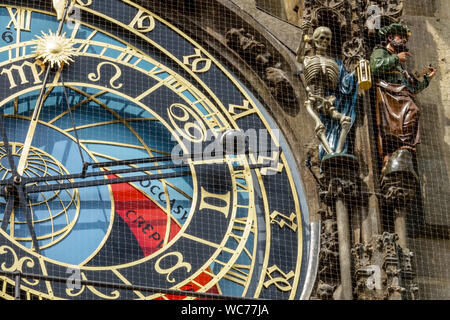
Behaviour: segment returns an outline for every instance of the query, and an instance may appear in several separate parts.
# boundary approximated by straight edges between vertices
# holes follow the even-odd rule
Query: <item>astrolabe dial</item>
[[[39,241],[42,249],[49,247],[64,238],[72,229],[77,220],[79,212],[80,204],[79,194],[77,189],[68,189],[46,192],[42,192],[29,197],[27,205],[32,212],[33,219],[32,223]],[[44,177],[64,175],[69,173],[65,167],[56,159],[51,155],[32,146],[24,172],[25,177]],[[23,212],[19,209],[14,212],[14,216],[9,223],[9,227],[6,231],[17,241],[27,247],[32,248],[32,240],[28,232]],[[0,145],[0,174],[3,180],[10,177],[11,173],[7,159],[7,154],[4,145]],[[24,144],[11,142],[10,145],[12,152],[12,156],[18,160]],[[0,206],[3,212],[7,202],[0,202]]]

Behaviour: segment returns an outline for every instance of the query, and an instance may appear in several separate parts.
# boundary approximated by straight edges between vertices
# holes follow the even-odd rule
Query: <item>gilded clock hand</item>
[[[51,68],[48,65],[47,67],[42,87],[35,106],[31,119],[31,121],[24,144],[17,169],[17,175],[22,176],[24,171],[29,153],[41,110],[43,102],[43,98],[45,93]],[[67,0],[62,19],[59,25],[56,35],[57,37],[61,35],[64,26],[71,0]],[[58,50],[58,48],[50,48],[50,50]]]
[[[72,114],[71,108],[69,102],[68,96],[65,84],[64,82],[62,70],[60,66],[58,66],[58,71],[59,69],[62,85],[62,86],[64,93],[66,104],[70,118],[72,123],[72,127],[73,127],[76,140],[76,141],[80,155],[81,160],[83,164],[83,169],[85,166],[85,162],[78,134],[78,132],[73,115]]]
[[[25,188],[25,183],[22,178],[26,165],[31,146],[36,129],[39,117],[43,104],[43,100],[51,69],[51,67],[47,66],[43,82],[31,119],[27,134],[22,151],[17,168],[13,175],[12,179],[15,184],[9,187],[13,189],[8,192],[9,194],[1,228],[5,229],[9,222],[10,216],[15,207],[16,199],[19,199],[20,206],[22,206],[25,212],[26,223],[28,227],[32,240],[33,246],[36,252],[40,253],[40,250],[35,231],[33,226],[32,219],[27,204],[27,194]],[[60,37],[64,26],[71,0],[67,0],[60,24],[55,37]],[[47,45],[50,52],[54,54],[59,50],[61,50],[57,43],[48,43]],[[52,60],[50,64],[54,64]]]
[[[6,185],[5,190],[6,195],[5,195],[7,203],[5,209],[1,226],[2,230],[6,230],[8,224],[13,210],[14,210],[14,206],[16,199],[16,192],[14,184]],[[4,147],[6,150],[7,156],[13,179],[9,181],[14,182],[14,179],[17,175],[16,168],[10,147],[9,141],[8,139],[3,120],[4,116],[2,115],[0,118],[0,129],[2,136]]]
[[[9,142],[3,120],[4,116],[0,116],[0,128],[4,145],[6,152],[9,164],[12,174],[13,178],[16,174],[16,168],[11,151]]]

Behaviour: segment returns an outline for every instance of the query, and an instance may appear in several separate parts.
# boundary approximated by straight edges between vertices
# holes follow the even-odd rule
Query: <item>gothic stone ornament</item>
[[[303,59],[305,83],[307,87],[308,97],[305,106],[308,112],[315,121],[315,132],[327,153],[341,153],[345,143],[351,124],[351,118],[343,115],[337,111],[334,105],[336,98],[333,96],[325,96],[326,89],[336,89],[339,79],[338,77],[339,73],[338,65],[333,58],[327,56],[327,51],[331,43],[332,35],[331,30],[326,27],[320,27],[315,30],[311,41],[315,49],[315,55],[311,56],[307,56]],[[342,129],[338,144],[336,150],[332,149],[326,137],[326,129],[319,116],[320,113],[327,115],[340,122]]]
[[[226,32],[225,37],[226,44],[238,54],[265,82],[272,94],[281,105],[288,106],[296,106],[298,103],[292,85],[289,80],[286,73],[281,67],[281,63],[276,62],[272,54],[270,53],[265,44],[255,39],[255,36],[249,33],[243,28],[231,28]]]
[[[355,70],[360,60],[364,59],[365,55],[364,39],[357,37],[355,37],[350,40],[345,42],[342,47],[343,59],[344,64],[347,70]]]
[[[388,23],[394,23],[399,21],[399,19],[403,12],[404,5],[403,0],[364,0],[369,3],[367,3],[367,9],[364,16],[366,20],[365,27],[367,27],[370,32],[374,32],[378,26],[377,22],[381,22],[381,20],[385,20]]]
[[[339,247],[337,225],[332,210],[329,208],[319,211],[322,223],[321,226],[320,246],[319,259],[319,263],[316,286],[314,298],[322,300],[331,300],[336,289],[340,285],[339,273],[337,269],[339,265]]]
[[[409,299],[414,299],[418,289],[414,279],[415,275],[412,271],[411,262],[412,253],[407,249],[400,247],[397,242],[398,238],[397,234],[385,233],[378,238],[377,249],[383,253],[383,261],[382,268],[386,275],[385,281],[383,281],[384,289],[384,299],[392,300]]]
[[[312,22],[313,26],[318,26],[318,23],[325,18],[331,19],[334,21],[342,28],[346,27],[348,23],[347,14],[348,16],[349,0],[311,0],[309,1],[304,1],[303,18],[308,20]]]
[[[356,243],[352,249],[352,253],[355,271],[354,274],[356,284],[354,288],[355,297],[360,300],[379,300],[378,296],[382,288],[381,284],[382,282],[382,274],[379,261],[377,261],[380,255],[374,248],[373,243],[364,244],[360,243]]]
[[[355,285],[354,292],[357,299],[364,300],[376,300],[387,299],[392,300],[399,299],[414,300],[418,290],[415,280],[415,275],[412,269],[411,258],[414,255],[409,250],[400,246],[398,242],[399,238],[397,234],[385,232],[382,235],[374,236],[367,244],[357,243],[353,246],[352,252],[354,264],[354,269]]]

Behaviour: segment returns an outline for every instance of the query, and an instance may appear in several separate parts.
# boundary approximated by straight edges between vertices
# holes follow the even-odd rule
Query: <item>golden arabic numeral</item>
[[[266,276],[270,279],[266,281],[263,284],[265,288],[267,288],[272,285],[274,285],[281,291],[286,292],[292,290],[292,287],[288,280],[292,279],[295,275],[295,274],[292,270],[288,273],[284,273],[278,266],[274,265],[273,265],[266,270]],[[278,274],[280,276],[273,276],[274,274]]]
[[[168,111],[170,120],[172,124],[179,134],[188,140],[192,142],[199,142],[204,141],[206,137],[207,131],[204,125],[199,117],[191,110],[186,106],[182,104],[176,103],[170,106]]]
[[[272,224],[276,223],[278,224],[280,228],[284,228],[285,225],[293,231],[296,232],[298,227],[297,223],[295,223],[296,218],[296,214],[292,212],[290,216],[288,216],[283,214],[275,210],[270,215],[270,223]]]
[[[190,272],[192,267],[190,263],[182,261],[184,260],[184,259],[183,255],[179,252],[171,252],[164,255],[157,260],[155,264],[155,270],[160,274],[167,275],[166,280],[171,283],[175,282],[176,280],[171,274],[176,270],[181,268],[186,269],[186,272]],[[166,259],[171,256],[175,257],[176,261],[175,262],[171,267],[161,267],[161,262],[164,260],[169,260],[173,261],[173,258]]]
[[[17,8],[7,7],[7,9],[11,19],[6,27],[8,29],[10,29],[12,25],[13,27],[14,25],[14,29],[18,30],[27,31],[31,31],[31,21],[32,11],[27,9]]]
[[[200,203],[199,210],[209,209],[218,212],[223,213],[227,219],[230,207],[230,191],[224,194],[217,194],[206,191],[202,186],[201,189],[201,199]]]
[[[201,50],[197,48],[194,49],[195,53],[195,54],[183,57],[183,63],[188,66],[190,66],[192,71],[196,73],[203,73],[209,71],[209,70],[211,66],[211,60],[206,58],[202,57],[201,52]]]
[[[129,25],[131,27],[137,30],[142,33],[144,33],[152,31],[155,27],[155,19],[150,15],[146,13],[142,10],[139,10],[137,14],[133,19]]]

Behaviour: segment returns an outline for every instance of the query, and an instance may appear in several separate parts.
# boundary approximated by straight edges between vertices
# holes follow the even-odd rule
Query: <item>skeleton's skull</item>
[[[316,48],[322,51],[327,50],[331,43],[332,36],[332,32],[331,31],[328,27],[317,27],[314,32],[312,40]]]

